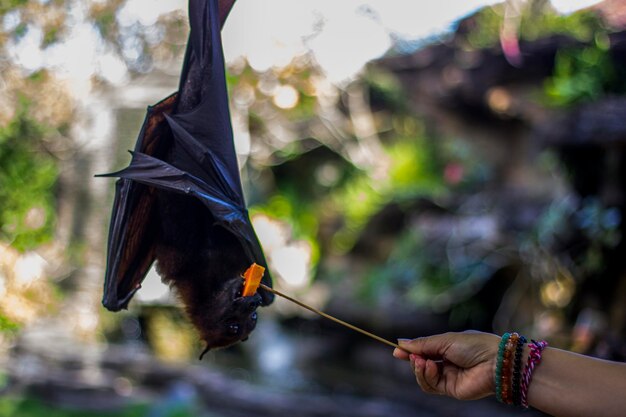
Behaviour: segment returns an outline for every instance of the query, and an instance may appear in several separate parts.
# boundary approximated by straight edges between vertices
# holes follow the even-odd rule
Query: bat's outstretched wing
[[[232,233],[241,243],[243,254],[251,262],[267,266],[263,253],[248,216],[242,191],[230,120],[220,28],[220,18],[225,18],[225,14],[219,12],[217,0],[191,0],[189,5],[191,30],[178,93],[150,108],[129,167],[119,172],[105,175],[120,177],[117,186],[109,239],[104,305],[113,311],[124,308],[141,283],[154,259],[158,226],[155,222],[155,188],[167,191],[187,194],[198,198],[208,209],[216,222]],[[264,304],[269,304],[273,298],[272,294],[261,291]],[[266,285],[271,285],[271,279],[268,272],[263,280]],[[220,0],[220,4],[233,5],[231,0]]]
[[[121,177],[117,182],[109,232],[107,262],[103,301],[104,306],[109,310],[116,311],[125,308],[135,292],[139,289],[144,278],[155,258],[155,247],[157,239],[158,223],[156,216],[155,192],[145,185]],[[154,106],[150,106],[135,147],[136,151],[156,155],[163,154],[163,148],[171,134],[164,115],[172,111],[177,99],[176,95],[171,95]]]

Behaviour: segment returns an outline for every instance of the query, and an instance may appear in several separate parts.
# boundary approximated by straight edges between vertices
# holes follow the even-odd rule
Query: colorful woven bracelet
[[[495,385],[496,397],[498,401],[502,402],[502,387],[501,383],[502,371],[502,366],[503,358],[505,347],[510,337],[510,333],[507,332],[502,335],[499,345],[497,357],[496,361],[496,365],[494,379]]]
[[[521,390],[522,368],[522,360],[523,348],[526,342],[526,338],[524,336],[520,336],[517,344],[515,352],[513,373],[512,382],[512,396],[513,404],[517,406],[521,405]]]
[[[532,340],[528,345],[530,350],[527,362],[522,376],[520,393],[521,399],[521,404],[523,407],[528,408],[528,392],[531,380],[532,380],[532,374],[536,366],[540,365],[543,350],[549,344],[545,341],[536,341]]]

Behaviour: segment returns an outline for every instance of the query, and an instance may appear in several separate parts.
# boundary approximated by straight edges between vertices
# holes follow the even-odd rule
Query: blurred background
[[[237,0],[223,31],[235,140],[250,213],[276,281],[274,286],[312,305],[391,340],[469,328],[500,333],[513,329],[566,349],[617,361],[626,358],[626,253],[624,217],[626,182],[626,6],[620,0],[588,1],[510,0],[500,4],[483,0],[442,2],[374,0]],[[518,413],[489,399],[472,403],[424,395],[418,389],[407,364],[392,359],[391,349],[279,299],[259,312],[259,324],[247,342],[197,358],[203,347],[179,308],[177,300],[152,270],[126,312],[111,314],[101,306],[107,233],[114,186],[112,180],[92,177],[127,165],[147,107],[176,90],[188,31],[185,0],[0,0],[0,393],[0,416],[336,416],[504,416]]]

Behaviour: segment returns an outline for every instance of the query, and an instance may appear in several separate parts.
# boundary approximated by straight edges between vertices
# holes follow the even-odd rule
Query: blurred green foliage
[[[406,115],[410,112],[408,103],[409,98],[406,91],[397,79],[390,73],[372,67],[368,69],[363,76],[363,82],[367,84],[370,102],[373,109],[382,108],[392,112],[395,116]]]
[[[32,399],[5,397],[0,400],[0,417],[39,417],[45,415],[49,417],[107,417],[111,416],[132,417],[145,415],[146,406],[127,410],[120,412],[93,412],[81,410],[65,410],[51,407],[36,400]]]
[[[495,268],[487,259],[491,249],[454,235],[454,228],[449,235],[439,236],[437,240],[427,239],[416,228],[411,228],[399,235],[392,251],[385,262],[374,266],[361,286],[361,295],[370,301],[374,301],[386,293],[393,293],[395,298],[416,306],[429,307],[443,311],[453,307],[456,302],[465,302],[473,293],[470,287],[478,288],[494,273]],[[460,297],[451,293],[455,288]],[[469,290],[458,291],[462,287]]]
[[[13,397],[0,398],[0,417],[40,417],[42,416],[53,417],[144,417],[150,415],[158,415],[150,412],[152,407],[147,404],[130,405],[123,408],[109,411],[92,411],[80,409],[72,409],[63,407],[51,406],[33,398]],[[158,416],[163,417],[195,417],[198,415],[196,407],[181,405],[182,406],[159,410]]]
[[[414,197],[418,195],[433,195],[444,191],[442,180],[441,152],[436,146],[436,139],[425,137],[401,137],[396,139],[396,143],[390,146],[386,150],[390,158],[389,181],[387,186],[395,198],[408,197]]]
[[[467,40],[463,47],[476,48],[498,48],[505,15],[512,16],[511,23],[523,42],[558,35],[566,36],[574,40],[565,43],[569,46],[557,51],[552,75],[538,85],[541,90],[540,104],[566,108],[613,95],[623,95],[626,91],[626,67],[611,56],[609,36],[611,31],[593,10],[585,10],[566,15],[557,15],[547,1],[537,0],[517,4],[521,9],[521,18],[516,22],[515,10],[505,11],[507,4],[484,8],[465,22],[464,30],[456,34]],[[548,282],[555,280],[553,269],[535,267],[553,262],[581,282],[591,276],[602,276],[606,272],[608,257],[621,241],[621,213],[618,208],[602,206],[599,196],[578,201],[570,199],[557,200],[543,208],[537,217],[535,226],[518,232],[508,248],[522,258],[535,273],[541,269],[542,273],[532,277]],[[485,252],[463,253],[461,257],[445,253],[447,249],[413,231],[407,231],[396,243],[386,263],[372,270],[362,289],[364,296],[373,298],[390,291],[420,305],[434,306],[438,300],[450,299],[455,289],[476,279],[480,281],[491,276],[495,271],[484,259]],[[456,311],[460,317],[467,314],[458,310],[459,305],[477,311],[481,308],[462,301],[457,307],[449,304],[452,322]],[[553,167],[554,173],[564,174],[565,167]],[[563,305],[567,305],[572,297],[568,294]],[[577,248],[563,247],[567,244],[575,244]]]
[[[115,1],[101,2],[98,7],[92,7],[91,11],[91,15],[94,24],[104,39],[110,39],[118,34],[116,16],[117,10],[122,2],[117,0]]]
[[[15,323],[6,317],[0,311],[0,333],[9,333],[14,332],[19,329],[19,325]]]
[[[26,4],[29,0],[0,0],[0,16],[22,5]]]
[[[606,266],[605,253],[618,245],[623,237],[620,232],[620,227],[622,223],[622,215],[619,209],[614,207],[605,207],[597,197],[588,197],[579,203],[566,199],[555,201],[543,210],[536,223],[535,227],[524,236],[524,240],[521,244],[521,251],[526,252],[537,251],[545,253],[559,251],[559,243],[574,233],[580,235],[579,240],[586,243],[580,246],[572,257],[570,267],[575,269],[575,275],[581,277],[602,272]]]
[[[589,198],[584,200],[579,210],[574,215],[573,222],[589,242],[587,250],[583,252],[578,260],[579,265],[582,273],[588,274],[601,273],[606,266],[605,254],[606,250],[615,248],[620,242],[623,237],[620,232],[620,226],[622,221],[620,209],[612,207],[604,207],[598,198]]]
[[[334,235],[334,249],[340,253],[344,253],[351,249],[368,220],[385,205],[393,201],[400,202],[422,196],[435,197],[445,192],[440,161],[442,157],[438,149],[434,146],[435,140],[427,137],[401,137],[395,137],[394,142],[385,147],[385,152],[388,159],[389,166],[386,178],[377,178],[368,172],[361,171],[356,174],[342,187],[332,193],[331,198],[337,208],[341,211],[344,218],[344,226]]]
[[[605,28],[597,14],[589,10],[584,10],[564,15],[556,13],[549,3],[543,0],[536,0],[522,6],[521,17],[519,24],[519,36],[522,41],[533,41],[543,37],[555,35],[565,35],[582,42],[591,42],[599,31],[607,32]],[[473,17],[474,23],[466,35],[469,45],[476,49],[496,47],[500,41],[500,33],[505,13],[505,2],[491,7],[486,7],[481,10]]]
[[[584,44],[566,48],[557,52],[553,75],[546,80],[543,91],[546,104],[557,106],[568,106],[597,99],[602,95],[608,93],[624,93],[626,89],[624,78],[626,71],[613,61],[610,55],[608,35],[610,31],[602,21],[598,14],[592,10],[582,10],[574,13],[563,15],[556,13],[549,3],[543,0],[535,0],[521,6],[521,17],[518,23],[518,37],[524,41],[532,41],[545,37],[557,35],[567,36]],[[506,4],[497,5],[484,8],[473,17],[474,21],[465,36],[470,46],[477,49],[496,47],[500,41],[500,33],[504,20]]]
[[[6,241],[19,250],[30,249],[47,241],[52,237],[55,214],[54,207],[54,187],[58,174],[55,159],[41,147],[41,142],[45,135],[45,128],[29,117],[27,101],[22,100],[13,120],[5,127],[0,128],[0,238]]]
[[[546,80],[544,88],[548,104],[559,106],[568,106],[599,99],[600,97],[609,93],[616,93],[623,94],[626,90],[626,81],[624,81],[624,69],[616,65],[609,52],[607,43],[601,36],[588,47],[569,48],[558,51],[556,56],[553,76]]]
[[[284,174],[279,176],[276,193],[270,197],[266,203],[251,208],[252,213],[263,213],[275,218],[287,221],[293,226],[295,235],[308,241],[314,249],[314,259],[319,252],[318,231],[322,217],[333,214],[339,218],[341,224],[333,237],[330,249],[338,253],[344,253],[350,250],[369,219],[385,205],[393,201],[403,201],[424,195],[435,196],[445,191],[441,173],[441,157],[433,139],[423,136],[408,137],[395,135],[384,148],[384,154],[381,159],[387,158],[389,167],[384,176],[378,177],[367,169],[358,169],[345,160],[333,162],[331,157],[309,158],[308,162],[305,154],[293,155],[299,176]]]
[[[383,294],[392,292],[403,294],[419,305],[428,304],[429,299],[446,288],[450,278],[445,266],[434,260],[424,249],[427,249],[423,238],[414,230],[409,230],[399,237],[391,253],[386,262],[371,269],[360,290],[362,296],[371,301],[375,300]],[[424,292],[417,292],[422,288]]]
[[[320,245],[317,238],[319,227],[318,205],[304,203],[296,197],[292,189],[277,193],[271,196],[265,203],[254,205],[249,208],[251,215],[264,214],[276,219],[286,221],[292,228],[293,237],[305,241],[310,245],[312,264],[317,264],[320,256]]]

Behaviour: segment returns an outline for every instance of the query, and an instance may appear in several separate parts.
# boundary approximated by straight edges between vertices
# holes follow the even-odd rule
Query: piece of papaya
[[[244,284],[242,292],[243,297],[251,296],[255,294],[259,286],[265,270],[263,266],[254,263],[243,273],[244,280]]]

